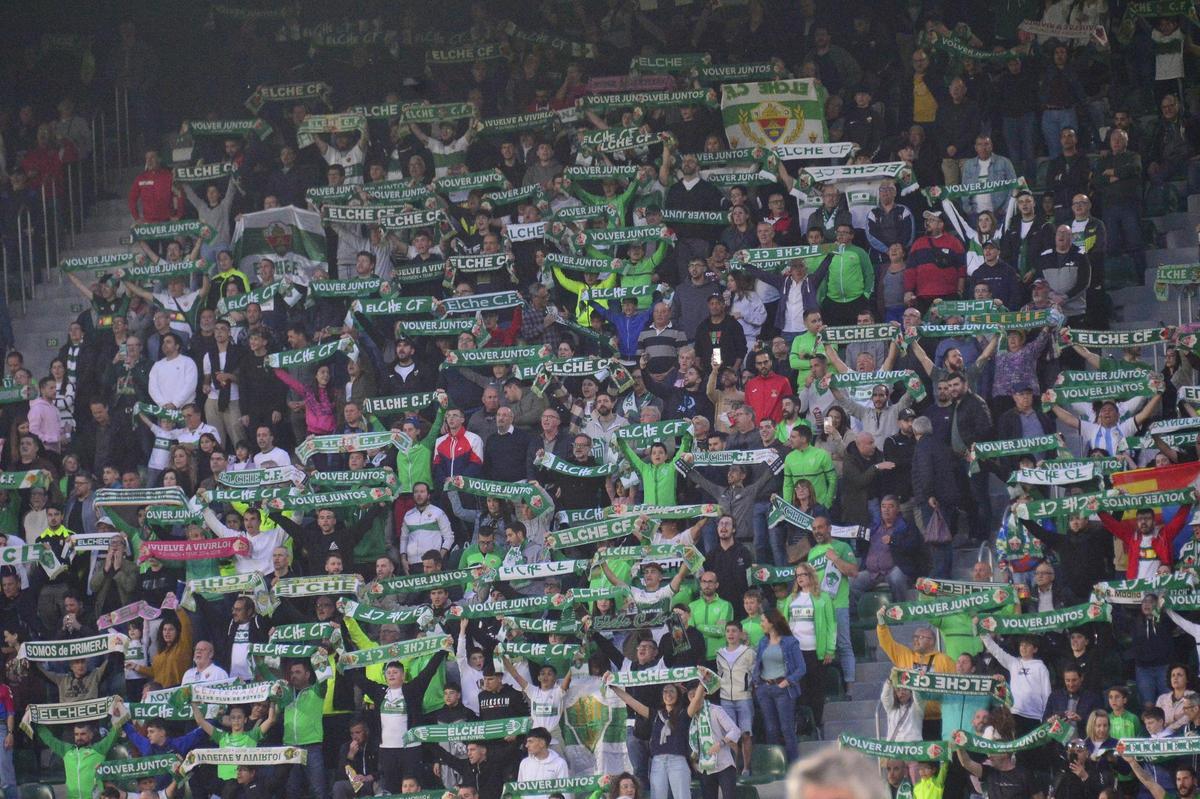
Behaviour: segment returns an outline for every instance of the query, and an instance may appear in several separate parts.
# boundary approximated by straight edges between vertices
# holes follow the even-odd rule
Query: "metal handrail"
[[[28,208],[22,208],[18,214],[17,222],[18,263],[21,292],[21,304],[23,316],[27,311],[25,272],[25,261],[27,252],[29,257],[31,278],[28,286],[31,291],[33,282],[32,275],[35,268],[33,249],[33,233],[32,216]]]

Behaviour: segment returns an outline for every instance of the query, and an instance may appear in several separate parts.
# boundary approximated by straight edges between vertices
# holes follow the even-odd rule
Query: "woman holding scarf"
[[[650,767],[651,799],[683,799],[690,796],[691,771],[688,760],[690,748],[690,727],[698,710],[684,703],[685,693],[677,683],[666,683],[661,688],[662,709],[654,710],[636,699],[621,687],[610,683],[610,687],[634,713],[653,722],[650,744],[651,761]]]
[[[808,563],[797,564],[794,588],[786,599],[787,621],[803,653],[805,670],[802,694],[813,713],[814,723],[819,727],[822,723],[825,698],[824,677],[825,667],[833,663],[837,644],[837,625],[831,596],[821,590],[820,580],[813,566]]]

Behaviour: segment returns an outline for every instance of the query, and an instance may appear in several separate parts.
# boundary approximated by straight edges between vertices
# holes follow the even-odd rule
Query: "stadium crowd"
[[[5,360],[0,399],[0,627],[2,634],[0,789],[15,799],[19,778],[62,777],[68,799],[370,795],[689,797],[735,798],[739,786],[774,779],[760,746],[797,762],[803,741],[821,739],[831,702],[878,698],[885,723],[875,738],[845,733],[839,743],[877,759],[892,797],[1194,797],[1200,745],[1200,594],[1196,593],[1197,351],[1194,326],[1153,323],[1113,332],[1112,286],[1146,282],[1144,217],[1200,190],[1193,5],[1186,2],[817,3],[579,0],[513,9],[454,2],[455,19],[429,29],[400,12],[211,6],[206,31],[254,58],[220,68],[189,114],[166,127],[152,31],[126,20],[101,64],[127,93],[145,167],[128,188],[131,249],[57,264],[86,302],[45,375],[33,373],[0,313]],[[12,251],[18,217],[71,161],[94,157],[84,89],[62,85],[51,116],[32,69],[15,119],[0,118],[0,230]],[[858,659],[892,663],[883,684],[858,684]],[[768,99],[741,111],[726,100],[752,82]],[[1200,283],[1159,272],[1157,291]]]

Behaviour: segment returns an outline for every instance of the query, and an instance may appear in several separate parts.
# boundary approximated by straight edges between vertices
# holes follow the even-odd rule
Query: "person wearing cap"
[[[968,288],[973,294],[975,285],[986,284],[993,298],[999,300],[1005,311],[1017,311],[1021,306],[1023,291],[1019,277],[1014,269],[1001,259],[1001,244],[999,239],[992,238],[982,243],[983,262],[968,277]]]
[[[945,219],[941,212],[925,211],[923,215],[925,223],[926,234],[915,240],[909,253],[905,275],[906,301],[912,303],[923,313],[927,312],[935,299],[952,299],[962,295],[966,282],[965,259],[965,249],[960,239],[944,231]]]

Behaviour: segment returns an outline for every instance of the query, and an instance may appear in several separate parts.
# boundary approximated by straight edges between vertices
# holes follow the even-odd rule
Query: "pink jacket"
[[[52,449],[56,449],[61,437],[61,422],[58,410],[52,403],[39,396],[30,401],[27,415],[30,432],[38,437],[44,445]]]
[[[327,387],[323,389],[317,389],[312,386],[306,386],[285,370],[277,367],[274,371],[278,379],[283,382],[291,389],[304,397],[305,405],[305,419],[308,432],[313,435],[331,435],[336,429],[336,403],[331,389]]]

